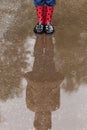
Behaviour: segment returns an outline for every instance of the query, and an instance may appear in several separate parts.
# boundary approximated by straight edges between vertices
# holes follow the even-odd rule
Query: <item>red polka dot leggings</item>
[[[46,25],[48,23],[52,24],[52,19],[54,8],[54,6],[42,5],[44,6],[36,6],[37,18],[37,23],[39,22],[43,22],[41,23]]]

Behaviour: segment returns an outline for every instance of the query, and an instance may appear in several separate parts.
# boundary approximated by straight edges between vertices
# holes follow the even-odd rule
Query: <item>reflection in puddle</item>
[[[38,36],[36,39],[36,45],[34,42],[35,42],[35,38],[31,40],[29,37],[25,46],[26,52],[28,51],[27,55],[25,59],[26,63],[28,60],[28,65],[32,66],[31,67],[26,69],[24,69],[26,73],[25,77],[28,81],[22,79],[22,84],[21,84],[23,92],[21,93],[20,97],[13,96],[15,97],[13,99],[9,99],[5,102],[0,102],[0,112],[2,117],[1,118],[0,129],[3,130],[16,130],[14,129],[21,130],[29,130],[34,129],[34,125],[37,128],[47,129],[47,127],[57,130],[59,129],[63,130],[63,129],[67,130],[71,129],[71,130],[75,129],[76,130],[85,130],[87,129],[86,120],[87,122],[86,109],[87,111],[86,99],[87,87],[84,85],[79,86],[79,87],[78,91],[74,91],[71,93],[66,93],[65,89],[60,88],[58,84],[60,84],[63,80],[65,83],[63,76],[59,76],[59,73],[56,73],[55,63],[54,56],[54,44],[52,44],[52,37],[48,36],[44,38],[46,38],[45,44],[42,44],[43,40],[43,36]],[[28,48],[31,48],[31,53]],[[33,42],[33,46],[31,46],[32,42]],[[41,61],[43,62],[38,62]],[[27,72],[30,71],[29,73]],[[47,89],[42,89],[45,88]],[[55,112],[53,111],[56,110]],[[47,118],[47,123],[46,121]],[[45,123],[45,128],[44,126]]]
[[[25,77],[27,78],[28,82],[26,93],[26,99],[27,107],[31,110],[35,112],[35,119],[34,123],[35,129],[42,130],[46,130],[51,129],[51,124],[52,126],[51,119],[51,112],[57,110],[60,106],[60,85],[64,78],[60,73],[56,72],[55,64],[53,59],[54,55],[54,46],[52,40],[52,36],[48,36],[40,35],[42,36],[37,36],[36,42],[34,50],[34,53],[35,59],[33,67],[33,71],[26,73]]]
[[[87,96],[87,90],[86,86],[80,86],[80,88],[78,92],[71,94],[70,95],[66,93],[65,92],[62,88],[60,92],[61,97],[60,100],[61,104],[59,109],[56,111],[52,113],[52,130],[54,129],[57,130],[59,129],[64,130],[64,129],[66,130],[71,128],[71,130],[75,129],[76,130],[86,130],[87,128],[87,123],[86,125],[87,117],[87,106],[86,102]],[[0,103],[0,112],[2,116],[2,122],[0,124],[0,129],[3,130],[16,130],[14,129],[21,130],[29,130],[34,129],[33,125],[34,119],[34,113],[28,109],[27,110],[25,99],[26,94],[26,90],[23,91],[22,97],[18,98],[11,99],[4,103]]]
[[[60,4],[58,8],[56,8],[54,16],[54,23],[56,30],[54,41],[56,44],[52,44],[52,37],[45,36],[45,41],[43,36],[32,37],[32,30],[34,23],[34,16],[32,15],[33,9],[29,0],[12,0],[14,1],[6,0],[7,1],[0,0],[0,13],[1,17],[0,26],[0,84],[0,130],[22,130],[45,129],[60,130],[87,130],[87,107],[86,103],[87,87],[87,29],[87,5],[85,0],[80,2],[72,1],[59,1]],[[25,79],[22,78],[25,76]]]

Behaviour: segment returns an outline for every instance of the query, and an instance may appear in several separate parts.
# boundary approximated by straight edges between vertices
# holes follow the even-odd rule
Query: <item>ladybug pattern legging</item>
[[[55,6],[56,4],[56,0],[34,0],[34,5],[37,6],[41,6],[45,4],[49,6]]]

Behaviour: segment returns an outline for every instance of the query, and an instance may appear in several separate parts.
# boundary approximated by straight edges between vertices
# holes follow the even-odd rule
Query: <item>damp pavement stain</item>
[[[61,129],[62,130],[87,130],[87,106],[86,102],[87,96],[87,50],[87,0],[81,0],[77,3],[75,0],[71,1],[65,1],[59,0],[54,14],[53,21],[55,29],[55,34],[50,36],[48,35],[37,35],[36,37],[32,30],[35,23],[35,17],[36,19],[33,3],[28,0],[22,1],[24,0],[9,0],[3,1],[1,0],[0,3],[0,130],[29,130],[33,129],[48,130],[48,129],[57,130]]]

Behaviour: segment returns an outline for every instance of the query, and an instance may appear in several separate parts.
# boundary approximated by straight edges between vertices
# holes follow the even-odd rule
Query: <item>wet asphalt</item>
[[[58,0],[55,10],[53,18],[53,22],[55,29],[55,33],[52,35],[35,35],[33,32],[33,28],[36,22],[35,9],[32,2],[28,0],[9,0],[3,1],[1,0],[0,3],[0,130],[29,130],[33,129],[40,130],[46,130],[50,129],[59,130],[87,130],[87,105],[86,101],[87,97],[87,0],[79,0],[79,2],[74,1],[68,1]]]

